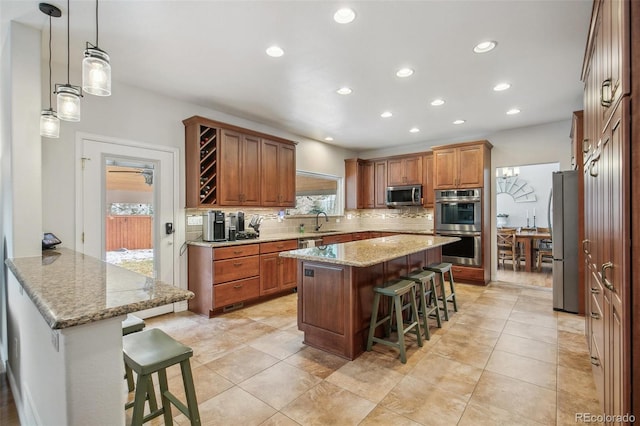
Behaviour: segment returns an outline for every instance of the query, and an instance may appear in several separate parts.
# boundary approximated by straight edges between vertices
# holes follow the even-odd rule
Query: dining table
[[[524,249],[525,261],[525,271],[531,272],[533,268],[534,259],[534,255],[533,251],[535,246],[535,241],[544,240],[551,240],[551,236],[550,232],[543,232],[535,230],[520,230],[516,232],[516,242],[521,243]]]

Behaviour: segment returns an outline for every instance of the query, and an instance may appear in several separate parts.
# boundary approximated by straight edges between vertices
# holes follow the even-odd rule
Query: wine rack
[[[199,146],[200,168],[199,184],[200,190],[199,196],[200,198],[199,204],[217,204],[217,188],[218,166],[217,157],[218,135],[218,130],[214,128],[203,125],[199,125]]]

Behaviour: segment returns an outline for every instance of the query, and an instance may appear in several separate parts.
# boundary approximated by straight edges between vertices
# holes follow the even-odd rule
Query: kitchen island
[[[369,325],[374,294],[373,288],[421,267],[441,261],[441,246],[457,241],[458,237],[425,236],[421,235],[396,235],[380,238],[294,250],[280,253],[281,257],[294,258],[298,260],[297,274],[298,296],[298,328],[304,332],[304,343],[348,359],[353,360],[364,351]]]
[[[76,425],[99,424],[124,425],[124,374],[122,344],[122,321],[128,313],[190,299],[193,293],[104,262],[98,259],[67,249],[43,251],[42,256],[7,259],[5,263],[10,271],[8,282],[8,322],[9,354],[8,375],[23,424],[57,424]]]

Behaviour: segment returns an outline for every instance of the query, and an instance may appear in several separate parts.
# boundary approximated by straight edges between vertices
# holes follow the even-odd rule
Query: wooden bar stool
[[[122,330],[123,336],[133,333],[138,332],[143,330],[146,324],[142,319],[136,316],[128,313],[126,319],[122,323]],[[127,381],[128,391],[131,392],[134,390],[134,382],[132,372],[129,366],[125,362],[125,377]]]
[[[438,328],[442,328],[439,306],[437,300],[437,296],[435,284],[435,272],[419,269],[412,272],[408,275],[401,278],[414,281],[417,285],[419,297],[418,302],[418,311],[423,317],[423,322],[422,327],[426,339],[430,341],[430,332],[428,324],[428,319],[430,316],[436,319]]]
[[[448,303],[452,303],[456,313],[458,311],[457,300],[456,300],[454,279],[451,268],[452,268],[452,264],[447,262],[443,262],[438,264],[433,264],[423,268],[423,269],[437,273],[440,277],[441,293],[438,298],[443,304],[444,316],[446,321],[449,321]],[[450,293],[448,296],[445,290],[445,273],[449,274]]]
[[[126,408],[133,406],[132,425],[139,425],[163,414],[165,425],[172,425],[171,404],[175,405],[190,421],[192,425],[200,425],[200,419],[189,358],[193,355],[192,349],[180,343],[159,329],[152,329],[123,336],[123,348],[125,361],[130,368],[137,373],[137,379],[135,397],[131,404],[127,404]],[[180,363],[187,403],[186,405],[177,399],[168,389],[166,368]],[[144,406],[149,394],[154,393],[153,385],[150,379],[151,374],[158,373],[162,405],[158,410],[151,407],[151,413],[144,417]]]
[[[416,281],[403,279],[391,281],[383,287],[375,287],[373,290],[375,294],[372,310],[372,314],[366,350],[371,351],[373,342],[376,342],[400,349],[400,358],[402,363],[406,363],[406,349],[404,335],[415,327],[418,346],[423,347],[419,318],[415,293]],[[397,329],[397,336],[398,340],[394,342],[380,338],[374,337],[375,329],[380,325],[385,324],[390,330],[394,317],[394,310]],[[381,295],[391,298],[391,303],[390,314],[379,320],[378,319],[378,314]],[[411,317],[413,320],[406,324],[403,319],[403,310],[411,308]],[[409,294],[409,304],[403,305],[402,299],[405,294]]]

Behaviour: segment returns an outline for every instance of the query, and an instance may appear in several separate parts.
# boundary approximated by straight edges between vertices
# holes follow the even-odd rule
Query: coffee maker
[[[225,216],[224,212],[211,210],[204,215],[203,222],[203,241],[211,242],[212,241],[226,241],[225,228]]]

